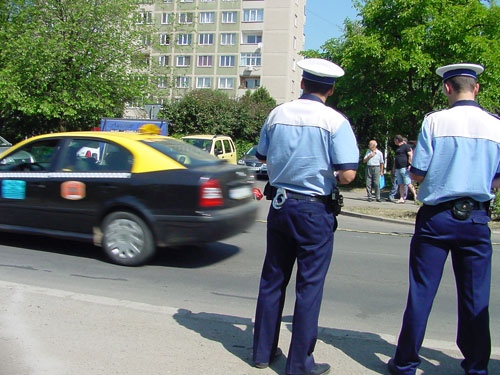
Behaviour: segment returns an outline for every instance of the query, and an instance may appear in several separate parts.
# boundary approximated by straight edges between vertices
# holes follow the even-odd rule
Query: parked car
[[[182,140],[203,150],[210,154],[228,162],[228,163],[235,164],[237,163],[237,155],[236,148],[233,141],[230,136],[210,135],[193,135],[191,136],[186,136],[181,138]]]
[[[256,154],[257,150],[257,146],[252,146],[247,152],[243,154],[241,159],[238,162],[239,165],[244,165],[248,167],[250,171],[256,175],[257,177],[262,176],[264,177],[268,175],[267,170],[267,164],[257,159]]]
[[[11,143],[6,140],[2,137],[0,135],[0,154],[9,149],[12,145]]]
[[[228,164],[189,144],[165,136],[148,134],[111,132],[72,132],[37,136],[15,145],[0,157],[0,230],[23,233],[28,233],[90,241],[101,247],[113,263],[131,266],[145,264],[157,251],[157,246],[197,244],[221,240],[241,232],[255,222],[257,204],[253,198],[250,172],[245,167]]]

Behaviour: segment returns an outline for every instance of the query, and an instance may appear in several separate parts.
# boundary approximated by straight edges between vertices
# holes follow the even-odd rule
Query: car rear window
[[[223,161],[188,143],[168,138],[162,139],[152,138],[140,141],[151,147],[183,165],[187,167],[196,167],[223,163]]]

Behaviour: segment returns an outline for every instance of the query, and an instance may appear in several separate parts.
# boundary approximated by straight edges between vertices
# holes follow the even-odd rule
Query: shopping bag
[[[380,177],[379,185],[380,189],[383,189],[385,186],[385,177],[386,176],[382,175]]]

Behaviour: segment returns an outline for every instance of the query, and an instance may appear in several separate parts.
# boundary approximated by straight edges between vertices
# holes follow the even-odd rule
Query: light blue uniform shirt
[[[359,152],[354,134],[348,120],[342,114],[327,106],[317,96],[306,94],[299,99],[278,106],[270,113],[261,131],[260,138],[257,151],[260,157],[265,157],[267,161],[269,181],[272,186],[279,187],[295,192],[310,195],[330,195],[336,184],[333,170],[342,170],[357,169],[359,158]]]
[[[423,122],[412,162],[411,173],[425,177],[418,191],[418,199],[425,204],[433,205],[463,197],[470,197],[478,201],[485,202],[495,197],[491,191],[491,182],[500,172],[500,119],[483,110],[475,101],[468,100],[456,102],[451,108],[427,115]]]

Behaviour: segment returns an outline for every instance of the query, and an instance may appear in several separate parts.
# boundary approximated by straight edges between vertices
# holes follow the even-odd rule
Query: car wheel
[[[102,224],[102,229],[103,235],[102,246],[106,254],[114,263],[127,266],[138,266],[144,264],[155,254],[156,248],[151,231],[143,220],[136,215],[129,212],[113,212],[105,217]]]

